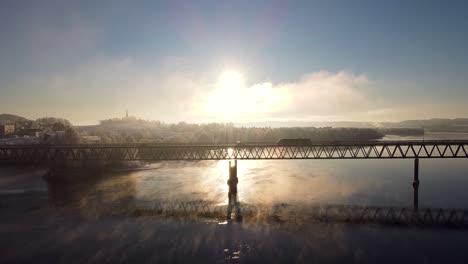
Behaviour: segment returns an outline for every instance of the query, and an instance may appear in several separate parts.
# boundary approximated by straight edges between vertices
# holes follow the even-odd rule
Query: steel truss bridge
[[[357,142],[319,142],[308,145],[247,144],[236,144],[199,145],[191,144],[184,145],[178,144],[101,144],[97,145],[91,144],[63,145],[0,145],[0,161],[26,161],[35,162],[55,160],[81,161],[85,160],[120,161],[155,161],[178,160],[226,160],[289,159],[404,159],[427,158],[468,158],[468,140],[429,140],[427,141],[379,141]]]
[[[199,160],[235,160],[234,164],[229,163],[229,175],[237,178],[237,160],[284,159],[394,159],[414,159],[414,173],[412,185],[414,194],[413,199],[413,208],[418,210],[419,164],[419,158],[468,158],[468,140],[430,140],[426,141],[378,141],[356,142],[317,142],[305,145],[253,144],[231,144],[205,145],[189,144],[185,145],[177,144],[103,144],[99,145],[89,144],[67,145],[0,145],[0,163],[48,163],[53,172],[59,167],[66,167],[72,164],[84,167],[89,163],[108,163],[124,161],[138,161]]]

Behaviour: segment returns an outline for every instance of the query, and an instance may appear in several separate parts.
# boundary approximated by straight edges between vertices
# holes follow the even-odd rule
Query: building
[[[15,132],[15,125],[7,124],[3,124],[5,125],[0,125],[0,137],[3,137],[14,134]]]

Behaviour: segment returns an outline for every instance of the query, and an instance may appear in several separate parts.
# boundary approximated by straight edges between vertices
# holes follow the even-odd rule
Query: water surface
[[[272,205],[280,203],[295,204],[342,204],[411,207],[413,200],[413,160],[397,159],[391,160],[238,160],[239,196],[241,202],[249,204],[263,204]],[[165,200],[190,201],[197,200],[207,200],[222,204],[226,202],[227,195],[228,161],[173,161],[155,163],[145,166],[146,170],[119,173],[98,181],[88,181],[73,185],[55,184],[47,184],[41,176],[45,171],[32,168],[0,168],[0,195],[12,195],[12,193],[31,192],[46,194],[49,204],[61,205],[72,204],[84,207],[105,207],[109,204],[133,206],[146,202]],[[468,208],[468,194],[465,190],[468,186],[468,159],[420,159],[420,180],[419,195],[420,207]],[[430,133],[425,135],[425,139],[468,139],[468,134],[450,134]],[[421,137],[405,137],[387,136],[387,140],[410,139],[421,139]]]

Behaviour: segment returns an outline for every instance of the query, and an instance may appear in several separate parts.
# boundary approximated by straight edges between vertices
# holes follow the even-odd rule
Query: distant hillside
[[[468,119],[466,118],[446,119],[434,118],[436,119],[420,120],[408,120],[400,122],[399,123],[400,125],[408,127],[414,127],[445,126],[464,126],[468,125]]]
[[[0,124],[10,123],[14,123],[18,121],[26,121],[29,120],[23,117],[11,114],[0,114]]]
[[[283,121],[240,123],[235,125],[239,127],[315,127],[335,127],[333,128],[341,127],[364,128],[377,128],[386,130],[396,132],[396,129],[415,129],[413,130],[408,130],[403,133],[421,133],[420,128],[427,132],[451,132],[468,133],[468,118],[443,119],[439,118],[433,118],[435,119],[417,120],[407,120],[399,122],[366,122],[344,121],[326,121],[318,122],[310,121],[312,122],[302,121]],[[399,134],[405,130],[399,130]]]
[[[385,123],[381,123],[383,127],[390,128],[421,128],[428,132],[449,132],[468,133],[468,118],[445,119],[435,118],[436,119],[418,120],[408,120],[399,122]]]
[[[343,121],[304,121],[288,120],[283,121],[271,121],[255,122],[239,123],[235,123],[235,126],[240,127],[269,127],[273,128],[288,127],[328,127],[359,128],[372,128],[377,127],[376,123],[370,122]]]

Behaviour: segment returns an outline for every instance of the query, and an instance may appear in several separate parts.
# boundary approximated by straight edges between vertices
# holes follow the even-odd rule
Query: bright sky
[[[47,116],[64,117],[76,124],[93,124],[102,119],[124,115],[126,109],[134,116],[171,122],[183,121],[194,122],[199,121],[238,122],[280,120],[330,120],[389,121],[438,117],[467,117],[468,85],[468,1],[330,1],[192,1],[38,1],[6,0],[0,2],[0,113],[10,113],[32,118]]]

